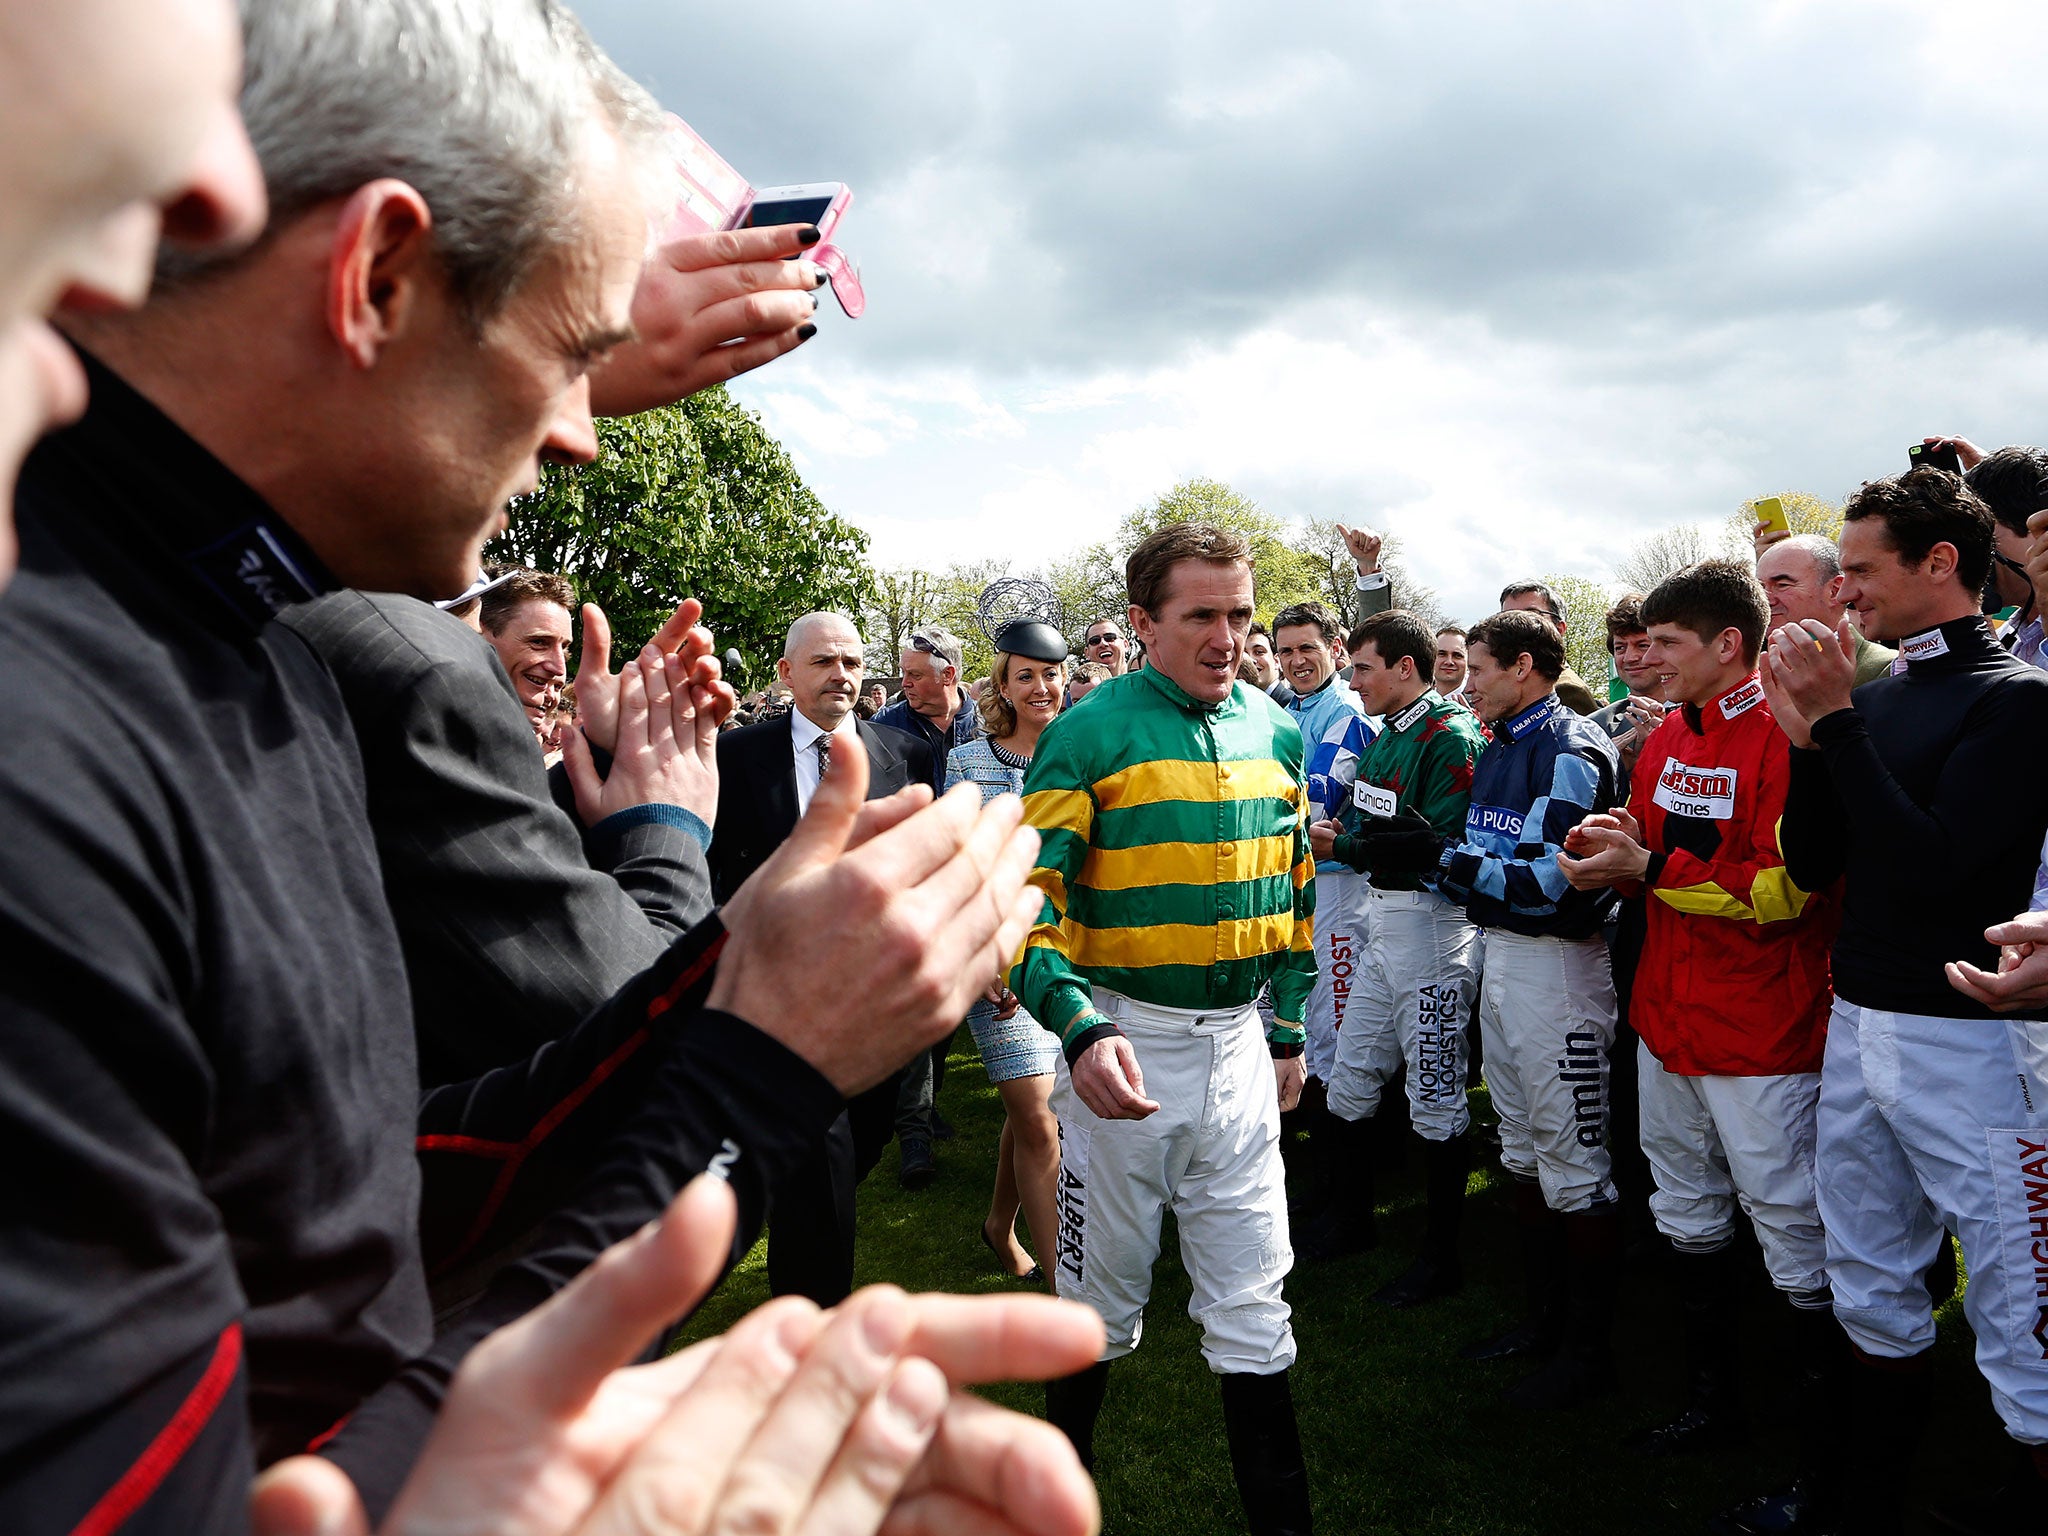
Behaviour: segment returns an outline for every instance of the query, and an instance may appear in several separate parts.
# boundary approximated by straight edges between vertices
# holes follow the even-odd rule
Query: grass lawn
[[[1369,1293],[1405,1265],[1422,1227],[1419,1157],[1380,1180],[1381,1250],[1294,1272],[1286,1286],[1301,1354],[1292,1375],[1319,1529],[1326,1533],[1428,1533],[1432,1536],[1615,1536],[1703,1530],[1705,1515],[1787,1473],[1796,1429],[1773,1368],[1789,1351],[1783,1310],[1757,1262],[1745,1314],[1745,1364],[1754,1434],[1747,1450],[1694,1460],[1649,1462],[1618,1449],[1627,1433],[1676,1407],[1679,1390],[1675,1295],[1652,1261],[1626,1281],[1617,1332],[1623,1390],[1582,1415],[1532,1417],[1507,1408],[1497,1394],[1513,1371],[1459,1362],[1457,1346],[1513,1322],[1520,1289],[1507,1196],[1497,1170],[1475,1173],[1465,1235],[1467,1286],[1462,1294],[1401,1315],[1369,1304]],[[1140,1350],[1113,1367],[1096,1451],[1106,1530],[1121,1536],[1182,1536],[1242,1530],[1214,1381],[1199,1356],[1199,1330],[1186,1314],[1189,1291],[1170,1218]],[[986,1211],[1002,1108],[963,1029],[954,1041],[941,1106],[960,1134],[938,1148],[940,1177],[918,1195],[899,1189],[893,1148],[861,1189],[858,1279],[924,1290],[982,1293],[1006,1287],[976,1231]],[[1920,1498],[1993,1477],[2001,1432],[1970,1358],[1972,1339],[1957,1302],[1943,1311],[1936,1413],[1918,1465]],[[760,1246],[692,1324],[691,1337],[722,1329],[768,1296]],[[988,1388],[990,1397],[1026,1412],[1043,1412],[1040,1387]],[[1936,1530],[1922,1518],[1908,1530]]]

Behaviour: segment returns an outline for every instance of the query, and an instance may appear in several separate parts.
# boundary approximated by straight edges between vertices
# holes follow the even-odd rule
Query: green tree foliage
[[[993,666],[994,646],[979,622],[979,598],[989,585],[1011,574],[1009,561],[1002,559],[953,563],[939,578],[931,618],[963,641],[962,682],[974,681],[988,675]]]
[[[1068,638],[1077,644],[1090,625],[1107,616],[1124,625],[1128,602],[1122,560],[1107,543],[1099,543],[1061,560],[1050,563],[1043,575],[1058,598]]]
[[[1606,646],[1605,614],[1618,592],[1613,588],[1577,575],[1552,574],[1540,578],[1564,604],[1567,625],[1564,637],[1568,662],[1598,695],[1603,694],[1611,659]]]
[[[876,579],[872,600],[862,619],[862,629],[867,642],[867,670],[880,676],[895,676],[904,643],[911,632],[927,621],[934,608],[940,578],[918,568],[899,567],[881,572]]]
[[[769,680],[788,625],[806,611],[832,608],[855,615],[871,608],[875,585],[865,533],[829,512],[754,414],[739,407],[720,387],[658,411],[599,423],[600,456],[587,467],[548,467],[536,492],[513,502],[509,528],[486,549],[488,556],[570,575],[584,599],[598,603],[612,620],[616,656],[639,649],[686,595],[700,597],[721,651],[735,646],[747,661],[743,683],[757,687]]]
[[[910,632],[925,626],[940,625],[963,641],[963,681],[985,677],[993,663],[994,648],[979,623],[979,599],[985,588],[1010,573],[1010,563],[1002,558],[971,562],[956,562],[939,574],[907,567],[883,572],[877,581],[876,595],[864,615],[863,629],[868,641],[868,670],[882,677],[896,676]]]

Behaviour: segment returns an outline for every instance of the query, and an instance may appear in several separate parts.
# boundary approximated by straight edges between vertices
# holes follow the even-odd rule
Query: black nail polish
[[[814,226],[805,226],[799,233],[800,245],[807,247],[818,243],[821,238],[821,232]]]
[[[813,323],[807,323],[800,326],[797,333],[800,341],[807,341],[817,334],[818,327]]]
[[[820,305],[820,301],[816,294],[811,296],[810,301],[813,314],[817,311]]]
[[[821,289],[830,279],[829,274],[820,268],[814,286]]]

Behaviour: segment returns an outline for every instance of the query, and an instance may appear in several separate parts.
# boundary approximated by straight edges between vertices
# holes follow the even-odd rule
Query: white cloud
[[[1398,530],[1420,575],[1470,616],[1512,575],[1563,568],[1597,576],[1641,534],[1686,521],[1713,524],[1746,496],[1794,487],[1837,498],[1863,478],[1902,467],[1904,444],[1931,430],[2002,442],[2048,437],[2048,203],[2039,194],[2048,123],[2038,104],[2048,9],[2014,0],[1734,0],[1708,7],[1448,0],[1435,6],[1139,0],[992,11],[907,0],[810,17],[802,65],[770,14],[586,0],[595,33],[740,166],[767,181],[844,176],[859,199],[845,233],[872,302],[857,325],[826,310],[817,340],[736,391],[761,409],[828,503],[870,529],[885,563],[1009,555],[1027,566],[1099,537],[1185,475],[1216,475],[1288,515],[1361,516]]]

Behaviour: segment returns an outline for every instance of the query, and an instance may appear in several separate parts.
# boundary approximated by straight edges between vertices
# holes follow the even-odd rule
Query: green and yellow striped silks
[[[1151,1004],[1193,1009],[1242,1007],[1271,980],[1276,1045],[1300,1044],[1303,1007],[1315,979],[1313,858],[1306,838],[1303,744],[1297,724],[1262,694],[1239,684],[1221,705],[1204,705],[1149,668],[1099,685],[1085,702],[1053,722],[1041,737],[1023,787],[1027,820],[1044,839],[1032,881],[1045,895],[1043,911],[1011,970],[1009,984],[1030,1011],[1067,1042],[1099,1022],[1087,989],[1095,983]]]

